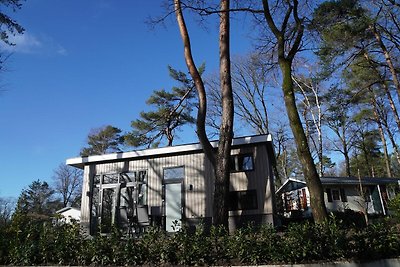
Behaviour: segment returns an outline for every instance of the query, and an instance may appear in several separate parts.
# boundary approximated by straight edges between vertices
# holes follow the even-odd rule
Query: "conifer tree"
[[[125,140],[128,145],[136,147],[158,147],[162,141],[166,139],[168,146],[172,146],[176,135],[176,131],[186,124],[190,124],[195,122],[194,118],[191,114],[193,110],[194,104],[192,100],[196,98],[193,81],[184,72],[178,71],[168,66],[170,77],[181,84],[179,87],[173,87],[170,92],[163,89],[154,91],[146,102],[149,105],[154,107],[154,109],[146,112],[142,111],[139,118],[131,122],[132,131],[125,136]],[[200,73],[204,72],[205,67],[204,64],[200,67]]]

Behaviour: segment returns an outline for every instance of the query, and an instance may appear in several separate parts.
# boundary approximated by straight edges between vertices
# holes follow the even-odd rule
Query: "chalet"
[[[394,197],[399,188],[399,179],[391,178],[379,178],[363,177],[359,178],[351,177],[320,177],[324,192],[324,196],[326,208],[329,212],[351,210],[358,212],[366,213],[372,215],[387,215],[388,211],[387,206],[388,201]],[[309,193],[306,182],[303,180],[293,178],[289,178],[284,183],[275,193],[280,199],[283,207],[284,217],[307,217],[311,216],[310,200]]]
[[[129,233],[137,231],[149,225],[156,225],[170,232],[176,231],[184,224],[190,227],[199,223],[210,224],[212,220],[214,177],[213,167],[203,152],[200,144],[190,144],[175,146],[68,159],[67,164],[84,170],[84,175],[81,206],[81,225],[90,235],[98,231],[108,233],[113,225]],[[274,224],[274,179],[273,175],[274,153],[270,135],[259,135],[235,138],[232,143],[231,162],[229,216],[230,229],[234,229],[250,222],[257,224],[266,223]],[[216,148],[219,143],[215,141],[211,144]]]
[[[73,207],[65,207],[61,209],[57,211],[56,210],[57,220],[58,222],[65,223],[79,222],[80,220],[80,213],[81,215],[80,209]]]

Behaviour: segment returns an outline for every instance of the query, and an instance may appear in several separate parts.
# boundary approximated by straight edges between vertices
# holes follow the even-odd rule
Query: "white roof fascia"
[[[282,190],[288,183],[292,182],[296,182],[301,183],[306,185],[306,182],[305,181],[293,178],[288,178],[276,191],[277,193],[281,191],[279,190]]]
[[[66,162],[67,165],[77,166],[89,163],[108,161],[118,160],[125,159],[131,159],[141,157],[156,156],[177,153],[187,152],[191,152],[199,150],[203,150],[201,144],[197,143],[196,144],[182,145],[167,147],[148,149],[134,151],[128,152],[121,152],[109,154],[89,156],[87,157],[79,157],[67,159]],[[251,136],[235,138],[232,141],[232,146],[236,146],[248,144],[252,144],[272,141],[272,137],[269,133],[268,135],[263,135]],[[211,144],[214,148],[218,147],[218,141],[212,141]]]

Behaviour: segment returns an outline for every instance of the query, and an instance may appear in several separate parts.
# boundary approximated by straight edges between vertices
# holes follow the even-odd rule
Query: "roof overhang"
[[[168,155],[170,154],[191,153],[202,151],[202,147],[200,143],[194,143],[196,144],[179,145],[175,146],[158,148],[138,150],[134,151],[126,152],[122,152],[100,155],[96,155],[92,156],[71,158],[66,160],[66,164],[72,166],[83,169],[84,166],[90,164],[104,162],[109,162],[120,161],[128,159],[132,160],[135,159],[149,157],[154,157]],[[258,135],[234,138],[232,141],[232,147],[246,145],[261,143],[265,143],[269,144],[268,150],[273,152],[272,141],[272,137],[269,133],[265,135]],[[218,148],[218,141],[212,141],[211,144],[214,148]]]
[[[276,193],[278,194],[280,193],[287,192],[300,189],[305,187],[307,186],[305,181],[292,178],[290,178],[286,180],[279,189],[277,189]]]

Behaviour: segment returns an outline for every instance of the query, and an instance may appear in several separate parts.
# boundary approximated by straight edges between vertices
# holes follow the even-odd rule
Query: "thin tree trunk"
[[[375,99],[372,99],[371,101],[375,110],[373,110],[375,118],[377,124],[383,147],[385,164],[386,168],[386,172],[388,177],[392,177],[391,169],[390,164],[390,159],[389,157],[387,145],[383,129],[380,117],[377,110],[377,104]]]
[[[400,154],[398,146],[395,140],[392,132],[389,128],[385,122],[384,124],[383,124],[385,128],[388,135],[389,139],[390,140],[396,156],[397,161],[399,164],[400,166]]]
[[[351,177],[352,176],[351,173],[350,163],[350,159],[347,147],[347,145],[346,143],[343,149],[344,153],[343,152],[345,159],[345,165],[346,173],[347,177]]]
[[[400,130],[400,118],[395,104],[391,93],[389,88],[385,81],[382,81],[382,85],[387,97],[396,122],[399,132]],[[372,61],[369,56],[367,52],[366,53],[365,51],[364,56],[368,62],[372,63]]]
[[[377,30],[375,26],[375,25],[368,27],[371,29],[381,49],[387,63],[390,71],[392,75],[392,80],[395,87],[397,91],[398,97],[400,103],[400,84],[399,80],[397,76],[397,72],[395,67],[392,61],[390,54],[382,40],[380,33]]]
[[[345,163],[346,173],[347,177],[351,177],[352,176],[351,172],[350,163],[349,149],[350,149],[347,142],[348,141],[346,138],[346,131],[345,127],[342,127],[342,137],[339,136],[341,135],[338,135],[342,143],[343,149],[343,154],[345,159]]]
[[[195,84],[196,89],[198,94],[199,102],[196,125],[198,138],[203,148],[205,154],[208,159],[211,163],[215,169],[215,157],[214,153],[213,148],[207,136],[206,132],[205,123],[206,119],[207,103],[206,93],[203,81],[199,72],[194,62],[191,49],[190,39],[184,18],[181,7],[181,3],[180,0],[174,0],[175,12],[178,25],[183,43],[184,47],[184,53],[186,64],[188,68],[190,74]]]
[[[389,104],[393,113],[399,132],[400,130],[400,118],[398,113],[397,110],[396,106],[394,102],[388,86],[384,81],[382,84],[382,85],[388,98],[389,102]]]

